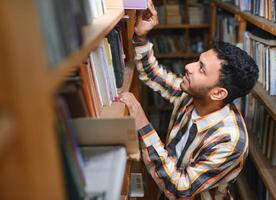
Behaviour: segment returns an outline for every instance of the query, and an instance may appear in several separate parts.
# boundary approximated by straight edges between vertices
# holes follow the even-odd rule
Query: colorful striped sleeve
[[[135,52],[135,57],[137,69],[139,73],[139,78],[155,91],[160,92],[161,96],[168,100],[173,104],[177,98],[180,97],[183,92],[180,87],[180,83],[182,82],[182,78],[178,77],[175,73],[170,72],[163,66],[159,64],[154,55],[152,43],[147,41],[143,42],[134,42]]]
[[[222,133],[204,148],[196,160],[192,161],[186,166],[182,166],[181,169],[177,169],[176,165],[177,161],[174,157],[170,156],[151,124],[149,124],[138,131],[141,138],[143,159],[149,172],[162,191],[164,191],[166,196],[170,199],[184,198],[187,199],[193,198],[197,194],[203,191],[217,186],[222,184],[226,184],[237,176],[241,169],[242,168],[241,163],[243,152],[237,149],[235,144],[231,138],[230,134]],[[235,139],[239,140],[237,135]]]

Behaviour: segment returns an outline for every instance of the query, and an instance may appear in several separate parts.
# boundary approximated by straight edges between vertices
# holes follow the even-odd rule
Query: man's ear
[[[210,98],[214,101],[219,101],[223,100],[228,96],[228,92],[227,89],[220,87],[213,87],[215,88],[211,89],[210,93],[208,94],[210,94]]]

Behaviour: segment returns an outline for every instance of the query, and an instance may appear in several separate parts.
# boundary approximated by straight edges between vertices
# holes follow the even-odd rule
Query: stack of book
[[[189,19],[189,23],[192,24],[202,24],[203,22],[203,5],[199,4],[190,4],[188,8]]]
[[[180,12],[180,8],[178,2],[176,1],[169,1],[166,5],[166,10],[167,24],[181,24],[182,20]]]

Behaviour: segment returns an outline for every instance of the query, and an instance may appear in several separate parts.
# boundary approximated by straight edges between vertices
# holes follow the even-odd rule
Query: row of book
[[[153,35],[149,36],[149,40],[153,43],[155,52],[156,54],[169,53],[178,52],[182,52],[187,51],[187,42],[181,34],[159,34],[157,35]]]
[[[203,40],[204,41],[206,37],[206,36],[203,32],[201,35],[197,35],[193,37],[188,41],[186,41],[183,35],[179,34],[163,34],[153,35],[149,36],[149,40],[153,43],[155,52],[157,55],[160,54],[168,53],[189,52],[200,53],[205,49]]]
[[[216,28],[216,38],[217,40],[224,41],[230,43],[234,45],[238,42],[238,27],[239,23],[238,22],[232,15],[224,13],[218,13],[216,21],[217,21]]]
[[[241,10],[242,11],[248,11],[255,15],[266,18],[267,19],[271,21],[276,22],[276,4],[275,0],[264,0],[266,1],[260,0],[235,0],[235,5],[239,7]]]
[[[167,4],[165,4],[158,2],[157,1],[155,6],[158,14],[159,24],[176,24],[187,23],[187,22],[184,15],[184,10],[185,10],[183,2],[180,0],[181,1],[175,0],[170,0],[165,3]]]
[[[208,23],[209,21],[209,2],[204,1],[200,3],[196,2],[197,3],[192,3],[190,2],[188,6],[187,4],[187,9],[185,9],[186,3],[186,2],[182,0],[178,1],[173,0],[167,2],[164,6],[164,4],[157,4],[156,7],[158,14],[159,23],[162,24],[188,24],[186,23],[193,24],[197,24]]]
[[[62,93],[67,99],[70,111],[72,117],[99,117],[103,106],[109,106],[117,95],[117,89],[123,86],[125,66],[123,47],[120,28],[117,27],[112,30],[108,37],[103,39],[95,50],[91,52],[86,61],[80,65],[77,71],[72,76],[67,78],[67,81],[62,90]]]
[[[49,63],[52,67],[56,66],[63,58],[69,55],[81,47],[83,39],[82,36],[82,30],[81,30],[83,26],[91,24],[95,18],[97,18],[105,14],[108,9],[118,7],[122,8],[133,9],[146,9],[147,5],[147,0],[136,1],[130,0],[117,0],[119,1],[105,0],[48,0],[50,1],[39,0],[38,5],[40,17],[41,26],[47,50]]]
[[[257,139],[259,146],[260,149],[263,154],[266,158],[270,160],[273,166],[276,166],[276,122],[271,116],[266,109],[263,104],[258,101],[258,99],[254,98],[253,95],[249,95],[243,99],[243,106],[242,110],[244,111],[244,114],[250,134],[254,134]]]
[[[209,11],[210,9],[209,4],[202,4],[196,3],[198,4],[190,4],[188,7],[189,24],[198,24],[209,23],[210,15]]]
[[[249,32],[248,31],[244,33],[244,41],[243,48],[247,51],[249,55],[251,55],[256,62],[259,68],[259,77],[258,81],[262,84],[265,90],[271,95],[276,95],[276,37],[266,32],[264,32],[260,30],[251,30],[253,31]]]

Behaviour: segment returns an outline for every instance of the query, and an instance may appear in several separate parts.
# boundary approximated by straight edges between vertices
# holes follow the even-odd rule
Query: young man
[[[242,117],[232,102],[235,98],[246,95],[252,89],[258,78],[258,68],[253,60],[247,53],[232,45],[222,42],[216,43],[213,48],[201,54],[197,62],[191,63],[185,66],[185,77],[179,77],[172,73],[167,71],[158,63],[153,54],[152,45],[146,38],[147,33],[157,24],[157,14],[153,4],[149,1],[149,6],[150,15],[140,12],[136,20],[134,43],[136,54],[137,68],[140,74],[139,78],[155,91],[159,92],[163,97],[171,102],[174,106],[169,127],[169,133],[165,146],[161,141],[157,133],[146,117],[140,104],[131,93],[122,93],[119,99],[128,106],[130,114],[135,118],[138,131],[140,137],[144,162],[149,172],[168,199],[230,199],[229,186],[241,171],[248,153],[248,140],[247,131]]]

